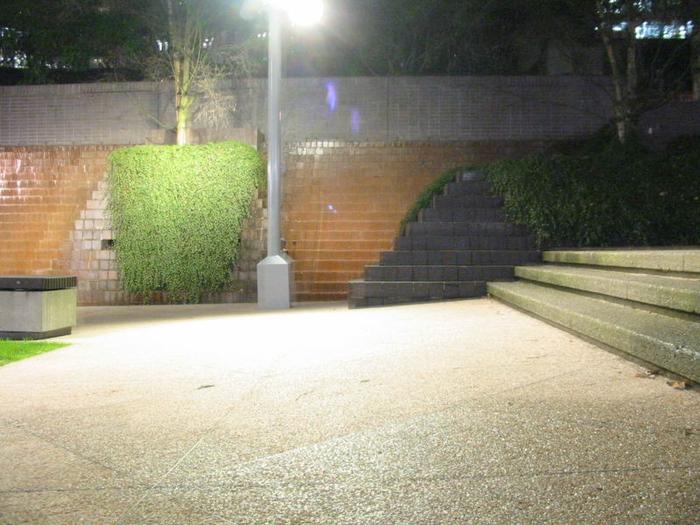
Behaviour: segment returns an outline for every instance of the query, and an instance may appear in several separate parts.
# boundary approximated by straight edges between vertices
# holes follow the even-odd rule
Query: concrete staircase
[[[700,383],[700,249],[659,250],[548,251],[542,255],[546,265],[515,268],[515,273],[521,280],[517,282],[488,284],[488,293],[505,302],[598,342]]]
[[[540,254],[535,248],[534,241],[523,228],[506,222],[500,197],[493,196],[483,174],[476,172],[466,172],[459,175],[454,182],[447,185],[442,195],[435,196],[431,207],[421,211],[418,221],[408,224],[404,235],[395,240],[394,250],[381,253],[380,263],[365,266],[364,279],[349,282],[349,307],[374,306],[482,296],[486,294],[486,281],[513,280],[515,265],[540,262]]]

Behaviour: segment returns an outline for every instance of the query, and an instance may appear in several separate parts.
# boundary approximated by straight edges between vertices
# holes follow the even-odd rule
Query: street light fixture
[[[282,21],[285,13],[295,25],[310,25],[320,20],[323,10],[322,0],[264,0],[260,2],[249,2],[244,8],[249,11],[264,8],[267,12],[269,24],[268,37],[268,122],[267,137],[268,159],[268,208],[267,257],[257,265],[257,277],[258,307],[265,309],[288,309],[291,305],[293,282],[293,261],[281,249],[281,165],[282,149],[280,96],[282,65],[281,41],[282,37]]]

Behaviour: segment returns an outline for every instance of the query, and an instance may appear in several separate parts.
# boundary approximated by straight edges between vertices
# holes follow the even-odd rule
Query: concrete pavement
[[[81,324],[69,338],[73,346],[0,368],[0,524],[39,523],[189,524],[250,523],[697,523],[700,515],[700,396],[697,391],[671,389],[665,377],[645,378],[644,369],[495,301],[479,300],[349,311],[345,304],[307,306],[284,312],[266,314],[246,305],[217,305],[80,309]]]

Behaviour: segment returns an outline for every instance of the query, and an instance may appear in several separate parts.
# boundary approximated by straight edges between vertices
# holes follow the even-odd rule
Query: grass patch
[[[12,362],[21,360],[64,347],[70,346],[66,343],[27,341],[18,341],[0,340],[0,367]]]

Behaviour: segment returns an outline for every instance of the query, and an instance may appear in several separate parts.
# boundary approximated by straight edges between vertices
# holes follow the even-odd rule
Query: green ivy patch
[[[231,269],[238,257],[241,233],[257,191],[264,183],[265,171],[263,162],[254,148],[237,142],[225,142],[205,145],[171,146],[139,146],[117,150],[110,155],[109,184],[110,188],[109,203],[115,238],[114,246],[125,290],[148,297],[151,292],[164,291],[174,301],[197,302],[203,293],[221,290],[230,282]]]
[[[417,221],[420,211],[430,206],[434,196],[442,194],[445,187],[449,183],[454,182],[458,174],[468,170],[468,168],[454,168],[445,172],[427,186],[419,195],[414,203],[400,223],[400,233],[405,232],[406,225],[410,222]]]

